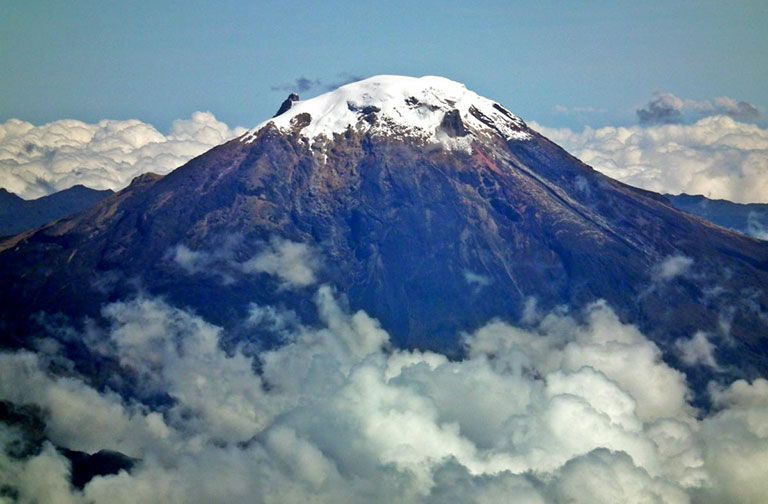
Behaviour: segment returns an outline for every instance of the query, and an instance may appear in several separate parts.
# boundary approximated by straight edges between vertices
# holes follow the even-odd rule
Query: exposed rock
[[[273,118],[278,116],[290,110],[294,103],[300,100],[299,94],[292,93],[283,101],[278,110],[273,117]]]
[[[462,121],[459,111],[454,109],[445,114],[440,126],[443,131],[451,137],[461,137],[465,136],[469,133]]]

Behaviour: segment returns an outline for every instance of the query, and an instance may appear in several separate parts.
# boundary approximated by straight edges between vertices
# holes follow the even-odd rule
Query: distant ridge
[[[32,200],[26,200],[0,187],[0,237],[14,235],[72,215],[82,211],[114,193],[110,190],[96,190],[81,185],[77,185],[47,196]]]

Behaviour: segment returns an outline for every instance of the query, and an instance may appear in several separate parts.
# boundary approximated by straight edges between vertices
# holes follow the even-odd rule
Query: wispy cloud
[[[271,86],[271,91],[281,91],[302,93],[316,91],[331,91],[343,85],[363,79],[361,75],[346,73],[338,73],[333,79],[328,80],[317,77],[311,78],[304,76],[298,77],[291,82]]]

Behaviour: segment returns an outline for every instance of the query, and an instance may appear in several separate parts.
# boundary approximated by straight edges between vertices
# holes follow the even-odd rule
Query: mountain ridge
[[[0,187],[0,236],[11,236],[71,215],[78,213],[113,193],[111,190],[96,190],[79,184],[70,188],[39,198],[31,200],[26,200]]]

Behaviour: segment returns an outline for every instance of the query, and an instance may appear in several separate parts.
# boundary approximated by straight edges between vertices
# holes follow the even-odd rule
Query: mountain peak
[[[350,128],[361,133],[382,134],[395,134],[414,138],[430,143],[437,143],[467,149],[472,137],[492,135],[502,137],[506,140],[527,140],[531,136],[522,120],[497,103],[468,90],[463,84],[441,77],[434,76],[416,77],[381,75],[344,85],[335,90],[305,101],[292,101],[291,106],[275,117],[260,124],[242,137],[245,142],[252,142],[261,130],[270,124],[283,132],[298,132],[301,137],[315,141],[322,137],[329,140]],[[456,137],[470,137],[458,143]]]

